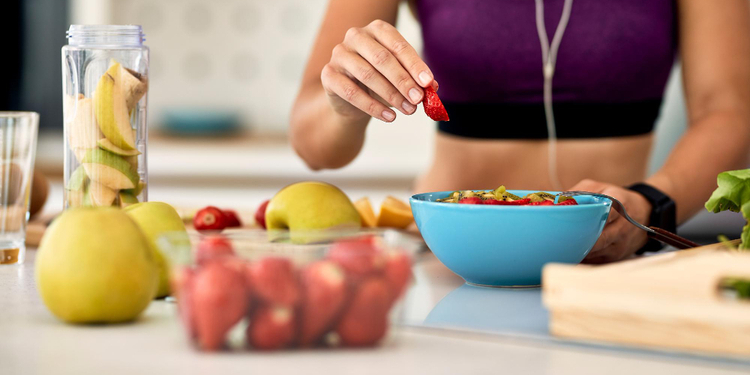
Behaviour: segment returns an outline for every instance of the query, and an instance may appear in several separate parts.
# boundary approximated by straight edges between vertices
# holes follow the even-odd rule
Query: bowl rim
[[[431,205],[445,207],[455,207],[459,209],[522,209],[547,210],[558,210],[563,209],[568,210],[572,210],[590,209],[586,207],[611,207],[612,201],[606,198],[595,197],[599,202],[581,204],[577,205],[549,206],[512,205],[491,205],[469,204],[446,204],[442,202],[418,199],[416,197],[434,194],[449,194],[458,190],[449,190],[447,191],[425,192],[426,193],[413,194],[409,199],[410,203],[415,202],[419,204]],[[526,195],[526,192],[537,192],[542,191],[557,195],[558,191],[532,190],[513,189],[507,191],[511,193],[522,192]],[[495,189],[465,189],[475,191],[489,191]]]

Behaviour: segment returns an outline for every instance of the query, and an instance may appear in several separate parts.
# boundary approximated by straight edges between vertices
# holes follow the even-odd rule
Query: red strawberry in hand
[[[425,112],[432,120],[439,121],[449,121],[449,117],[445,108],[438,96],[435,90],[431,87],[427,87],[425,90],[425,94],[423,100],[423,105]]]
[[[266,209],[269,203],[269,200],[266,200],[259,206],[255,214],[255,221],[264,229],[266,229],[266,225],[265,218]]]
[[[192,223],[197,231],[220,231],[227,227],[227,221],[224,212],[218,208],[213,206],[207,206],[196,213]]]
[[[299,342],[301,346],[308,346],[317,342],[332,324],[334,319],[339,313],[345,302],[347,287],[344,270],[338,265],[331,261],[318,261],[307,266],[301,273],[303,291],[300,323],[301,322]]]

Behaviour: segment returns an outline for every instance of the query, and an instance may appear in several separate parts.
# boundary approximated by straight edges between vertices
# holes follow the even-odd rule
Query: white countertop
[[[732,374],[749,369],[732,363],[709,362],[644,353],[519,339],[513,336],[463,332],[451,330],[397,326],[383,345],[373,349],[294,351],[271,353],[239,352],[223,353],[200,353],[191,348],[185,339],[172,303],[155,300],[138,321],[131,324],[104,326],[76,326],[64,324],[56,320],[43,305],[35,290],[33,263],[36,251],[29,250],[25,265],[0,267],[0,365],[2,374],[163,374],[167,373],[196,374],[210,373],[217,374],[245,373],[272,374],[381,374],[386,373],[413,374],[417,373],[442,374],[647,374]],[[420,316],[463,282],[427,253],[415,268],[417,281],[410,291],[406,309],[412,309],[414,316]]]

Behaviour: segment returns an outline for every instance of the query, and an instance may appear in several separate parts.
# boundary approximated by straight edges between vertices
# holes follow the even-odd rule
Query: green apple
[[[184,240],[189,241],[183,221],[175,209],[168,204],[161,202],[143,202],[127,206],[124,210],[141,228],[149,240],[150,245],[159,265],[159,285],[157,297],[163,297],[170,294],[169,273],[170,266],[167,258],[162,250],[158,245],[158,238],[163,235],[169,233],[170,238],[173,239],[178,236],[182,237],[184,234]]]
[[[266,210],[265,217],[267,229],[311,230],[346,227],[351,228],[357,228],[361,226],[361,221],[358,212],[349,198],[341,190],[334,186],[323,182],[300,182],[286,187],[279,191],[270,201]]]
[[[127,161],[120,156],[105,150],[99,149],[92,149],[87,151],[81,162],[88,176],[91,180],[96,181],[114,190],[127,189],[133,189],[138,185],[139,179],[138,174]]]
[[[158,270],[148,240],[135,222],[119,208],[107,207],[78,207],[64,211],[47,229],[42,239],[36,256],[35,271],[37,289],[43,301],[53,314],[64,321],[72,323],[115,323],[133,320],[146,308],[155,295],[158,284]]]
[[[141,155],[140,151],[136,150],[124,150],[114,145],[108,138],[103,138],[97,141],[98,147],[118,155],[125,156],[132,156]]]
[[[95,116],[101,132],[117,147],[124,150],[136,150],[135,139],[130,121],[130,117],[126,94],[126,89],[123,81],[127,72],[119,63],[114,63],[99,80],[94,96],[94,102]]]

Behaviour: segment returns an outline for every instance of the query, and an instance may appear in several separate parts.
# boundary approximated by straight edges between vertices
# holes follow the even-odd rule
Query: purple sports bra
[[[486,138],[546,138],[546,132],[542,102],[543,92],[542,58],[535,20],[534,0],[418,0],[417,14],[422,26],[424,45],[423,56],[440,84],[439,94],[446,106],[452,121],[438,124],[441,131],[460,136]],[[569,22],[559,49],[553,85],[555,115],[559,138],[582,138],[636,135],[651,132],[658,113],[666,83],[674,62],[677,46],[675,5],[673,0],[574,0]],[[547,34],[551,40],[560,19],[564,0],[544,0],[544,12]],[[488,118],[502,121],[494,133],[481,126]]]

